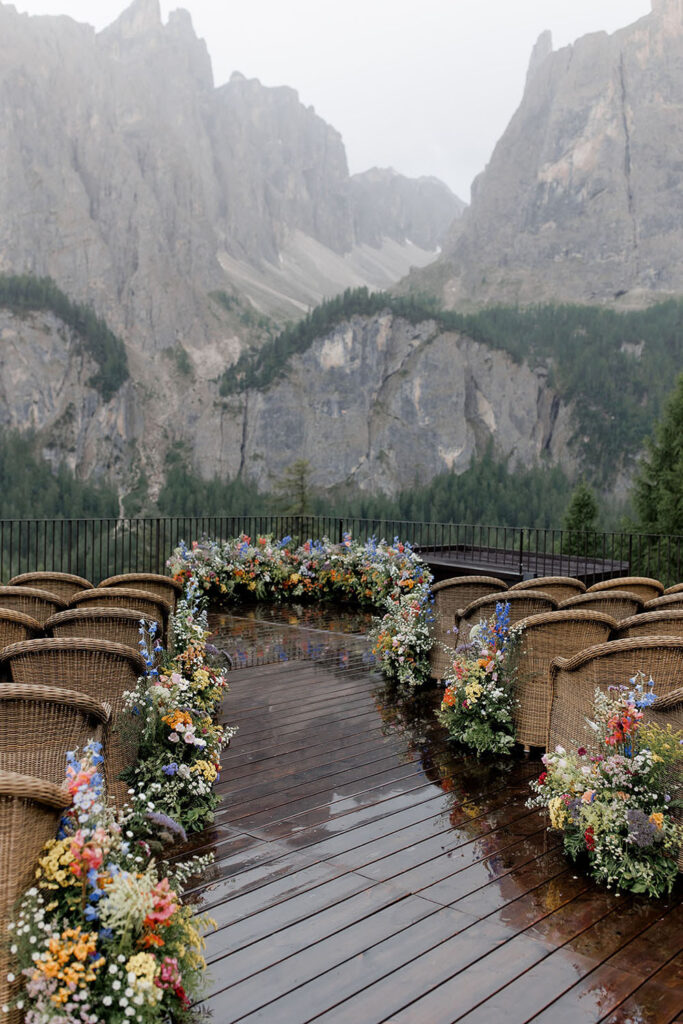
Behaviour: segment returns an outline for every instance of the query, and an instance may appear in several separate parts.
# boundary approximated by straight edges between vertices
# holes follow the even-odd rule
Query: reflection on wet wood
[[[217,1024],[236,1022],[390,1024],[521,1024],[526,1021],[622,1024],[670,1024],[683,1022],[683,910],[679,894],[667,901],[651,902],[595,888],[565,857],[539,815],[525,808],[529,780],[540,768],[522,757],[482,764],[453,749],[431,715],[437,692],[403,705],[392,699],[374,673],[364,634],[368,616],[309,609],[254,609],[212,618],[217,644],[230,654],[235,665],[224,715],[241,729],[224,755],[219,791],[223,800],[214,826],[192,842],[194,851],[214,850],[217,862],[192,896],[219,924],[206,940],[211,982],[205,1006]]]

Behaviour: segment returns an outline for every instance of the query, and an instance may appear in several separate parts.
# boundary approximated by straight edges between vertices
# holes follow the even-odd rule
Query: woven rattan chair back
[[[632,593],[625,591],[613,590],[601,592],[588,592],[566,600],[560,603],[559,609],[586,610],[600,612],[609,616],[619,622],[641,611],[643,607],[643,599]]]
[[[81,637],[106,640],[127,645],[139,651],[140,631],[140,613],[131,609],[90,605],[61,612],[47,620],[45,626],[46,632],[55,637]],[[163,630],[162,623],[156,623],[161,634]]]
[[[497,578],[485,576],[467,576],[448,579],[435,584],[432,588],[434,596],[434,621],[431,628],[434,643],[430,652],[430,673],[433,678],[442,679],[450,669],[452,660],[451,651],[458,643],[457,636],[454,632],[458,625],[457,614],[458,610],[465,607],[477,598],[506,590],[506,584]]]
[[[559,602],[586,592],[586,585],[581,581],[575,578],[557,576],[559,577],[543,577],[522,581],[510,587],[510,592],[523,591],[541,591],[549,594]]]
[[[662,635],[683,637],[683,603],[680,609],[662,609],[658,611],[644,612],[622,621],[615,632],[614,639],[621,639],[631,637],[655,635],[662,636]]]
[[[683,609],[683,592],[673,592],[650,600],[645,603],[643,607],[643,613],[666,610],[670,611]]]
[[[109,742],[106,769],[107,788],[119,806],[126,800],[127,788],[117,777],[136,755],[135,744],[124,738],[117,729],[118,719],[123,710],[123,694],[133,689],[139,676],[145,672],[145,663],[140,654],[128,646],[102,640],[70,638],[47,638],[11,645],[0,652],[0,663],[9,662],[13,682],[24,684],[54,685],[83,693],[96,701],[106,702],[112,708],[114,732]]]
[[[528,593],[524,591],[514,591],[508,590],[500,594],[484,597],[476,600],[462,610],[460,618],[460,634],[462,642],[466,642],[470,630],[482,619],[488,620],[495,614],[496,604],[509,602],[510,608],[510,623],[513,624],[530,616],[557,610],[557,601],[550,595],[540,591]]]
[[[56,595],[41,589],[24,586],[19,587],[11,586],[0,586],[0,607],[23,613],[37,621],[41,627],[50,616],[66,608],[66,603]]]
[[[8,970],[17,975],[13,959],[9,953],[9,934],[7,926],[15,903],[34,878],[38,858],[46,842],[55,836],[60,816],[71,800],[67,793],[55,784],[20,774],[0,770],[0,1005],[5,1005],[19,994],[20,981],[7,982]],[[20,1024],[24,1019],[23,1011],[15,1009],[3,1015],[3,1020],[15,1024]]]
[[[615,590],[626,591],[635,594],[645,602],[662,595],[664,591],[664,586],[659,580],[643,577],[623,577],[604,581],[592,585],[586,593],[599,593],[604,591]]]
[[[170,612],[170,607],[166,601],[150,592],[131,588],[101,588],[97,587],[81,593],[72,600],[70,607],[79,609],[90,606],[101,607],[107,606],[132,610],[140,613],[140,617],[163,622],[165,630]]]
[[[172,612],[175,611],[176,604],[182,593],[182,585],[169,577],[160,574],[142,573],[131,573],[110,577],[102,581],[98,586],[99,588],[122,587],[147,591],[164,600],[169,606]]]
[[[60,785],[66,775],[66,751],[83,747],[91,739],[102,744],[105,760],[107,756],[111,708],[82,693],[58,687],[12,683],[0,684],[0,769],[30,775]]]
[[[56,595],[68,605],[72,597],[80,591],[92,588],[92,583],[82,577],[68,573],[58,572],[30,572],[13,577],[9,582],[9,586],[26,586],[46,590]]]
[[[34,618],[24,613],[0,607],[0,649],[12,643],[35,638],[43,635],[43,626]]]
[[[546,744],[550,703],[549,666],[555,657],[569,657],[588,647],[606,642],[617,623],[609,617],[599,612],[559,610],[523,619],[519,624],[523,629],[517,661],[517,672],[515,690],[518,704],[513,714],[516,740],[527,748],[533,746],[542,747]]]
[[[664,591],[664,595],[668,595],[677,594],[683,593],[683,583],[679,583],[669,587]]]
[[[653,723],[664,729],[670,728],[674,733],[683,729],[683,687],[679,687],[665,696],[660,696],[650,706],[643,709],[643,723]],[[674,813],[677,821],[683,822],[683,766],[680,761],[670,768],[665,779],[667,785],[668,793],[675,808]],[[678,864],[679,872],[683,872],[683,845],[678,854]]]
[[[622,639],[591,647],[568,659],[558,658],[550,664],[550,677],[552,694],[548,728],[548,749],[552,750],[559,744],[567,748],[585,747],[594,750],[593,731],[586,722],[591,718],[595,689],[606,690],[609,686],[620,685],[628,686],[629,679],[639,670],[654,679],[656,696],[663,697],[679,687],[683,674],[683,638],[662,636],[648,636]]]

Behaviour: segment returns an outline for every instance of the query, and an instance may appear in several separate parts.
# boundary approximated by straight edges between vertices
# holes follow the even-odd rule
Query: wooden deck
[[[605,1021],[614,1024],[666,1024],[683,1020],[683,912],[679,898],[656,903],[596,888],[565,859],[539,814],[525,808],[529,778],[539,771],[538,764],[521,759],[486,766],[452,753],[429,713],[435,693],[407,710],[393,703],[368,665],[364,636],[340,633],[338,623],[297,624],[222,616],[214,622],[245,667],[233,673],[224,716],[241,729],[224,756],[219,790],[223,798],[215,827],[198,838],[196,848],[215,850],[216,864],[194,898],[219,926],[206,937],[211,979],[206,1007],[215,1022],[394,1024],[519,1024],[532,1020],[552,1024]]]

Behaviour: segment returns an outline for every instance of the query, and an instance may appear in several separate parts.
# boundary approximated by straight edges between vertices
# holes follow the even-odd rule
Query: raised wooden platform
[[[519,1024],[531,1020],[556,1024],[605,1021],[611,1024],[666,1024],[683,1018],[683,912],[679,897],[658,903],[598,889],[566,861],[540,815],[525,808],[529,778],[539,771],[538,764],[518,759],[487,765],[454,755],[429,713],[433,695],[408,711],[393,703],[367,668],[365,638],[315,628],[323,652],[297,656],[296,627],[249,620],[222,620],[223,643],[247,632],[267,663],[233,672],[225,719],[241,728],[224,757],[219,789],[223,799],[215,827],[198,838],[197,848],[216,851],[211,877],[195,893],[198,905],[215,917],[218,927],[206,940],[212,980],[206,1004],[217,1024],[237,1022],[391,1024]],[[266,654],[276,628],[289,638],[280,653]]]

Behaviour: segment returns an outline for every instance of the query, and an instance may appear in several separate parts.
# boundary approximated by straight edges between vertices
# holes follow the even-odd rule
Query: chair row
[[[49,636],[57,638],[75,637],[101,639],[125,644],[137,650],[139,646],[141,616],[151,623],[155,623],[160,637],[164,632],[164,617],[157,605],[152,612],[114,605],[96,605],[62,611],[50,616],[43,625],[32,616],[5,608],[0,603],[0,649],[13,643]]]
[[[91,582],[79,576],[61,572],[29,572],[14,577],[8,582],[8,587],[21,587],[46,591],[61,604],[53,610],[60,610],[72,604],[86,592],[111,588],[130,588],[152,594],[164,600],[173,612],[182,591],[182,585],[169,577],[160,574],[148,573],[130,573],[113,576],[103,580],[95,589]]]
[[[528,616],[559,609],[589,611],[605,614],[617,622],[630,626],[632,617],[643,613],[658,612],[668,613],[683,610],[683,586],[674,587],[663,593],[663,585],[658,581],[640,577],[623,578],[602,582],[587,589],[581,581],[565,577],[549,577],[521,582],[508,590],[504,582],[494,577],[471,576],[444,581],[434,586],[435,603],[434,644],[431,654],[431,675],[442,679],[450,667],[450,657],[447,648],[455,647],[461,637],[466,638],[472,626],[482,619],[493,615],[497,602],[504,600],[510,603],[510,620],[513,624]],[[680,636],[680,626],[675,615],[668,630]],[[658,628],[663,629],[663,617],[659,620]]]
[[[130,646],[92,638],[38,638],[9,645],[0,651],[0,672],[10,676],[9,682],[0,683],[0,769],[38,776],[57,784],[64,780],[66,750],[82,747],[89,737],[102,743],[105,756],[105,780],[108,792],[120,806],[125,800],[128,788],[117,776],[136,756],[136,740],[116,729],[118,717],[124,709],[124,693],[133,689],[146,667],[143,657]]]

